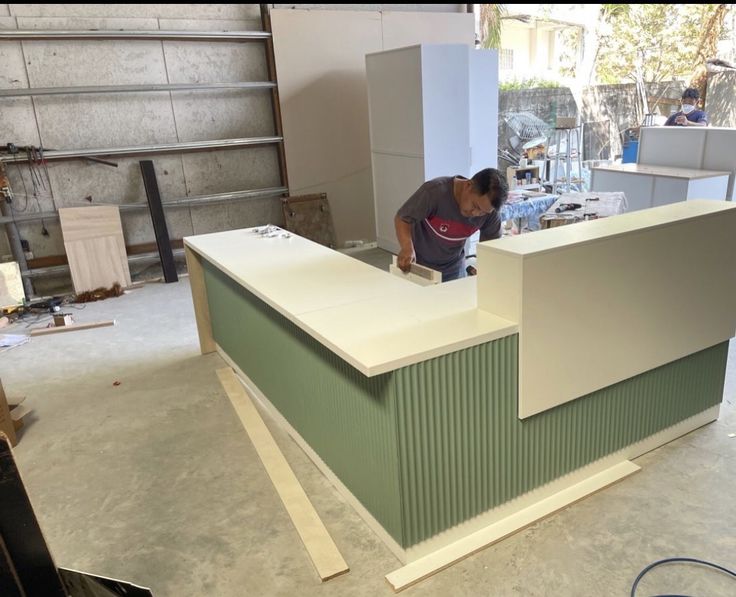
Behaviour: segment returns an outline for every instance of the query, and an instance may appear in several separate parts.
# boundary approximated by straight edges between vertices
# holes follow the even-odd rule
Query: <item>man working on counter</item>
[[[498,169],[488,168],[478,172],[470,180],[460,176],[450,177],[441,177],[425,182],[402,206],[395,217],[396,234],[401,248],[398,258],[398,265],[404,272],[408,272],[413,261],[442,273],[442,281],[447,282],[465,275],[465,261],[464,246],[467,238],[480,229],[480,241],[495,239],[501,237],[501,221],[498,213],[508,194],[508,184]]]

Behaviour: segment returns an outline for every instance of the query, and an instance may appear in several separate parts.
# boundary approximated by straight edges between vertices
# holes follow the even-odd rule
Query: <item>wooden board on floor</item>
[[[611,485],[640,470],[639,466],[626,460],[532,505],[493,524],[413,562],[387,575],[386,579],[396,593],[417,583],[467,557],[586,497]]]
[[[218,377],[247,432],[296,529],[299,534],[320,577],[324,582],[350,570],[307,496],[248,395],[230,367],[216,370]]]
[[[38,328],[31,330],[30,335],[33,336],[37,336],[82,330],[83,330],[117,325],[115,320],[109,320],[107,321],[95,322],[69,325],[44,328]]]
[[[109,288],[117,282],[124,287],[130,286],[131,281],[118,206],[94,206],[88,207],[59,209],[59,213],[63,236],[74,288],[77,294],[102,287]]]

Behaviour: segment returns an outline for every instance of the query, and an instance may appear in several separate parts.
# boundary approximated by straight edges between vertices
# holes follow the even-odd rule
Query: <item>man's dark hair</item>
[[[472,178],[473,187],[476,192],[481,195],[490,195],[491,203],[495,210],[499,210],[507,198],[508,192],[508,185],[506,180],[499,170],[492,168],[486,168],[476,173]]]
[[[686,89],[685,89],[682,95],[682,99],[694,99],[699,100],[700,96],[698,89],[694,88],[688,88]]]

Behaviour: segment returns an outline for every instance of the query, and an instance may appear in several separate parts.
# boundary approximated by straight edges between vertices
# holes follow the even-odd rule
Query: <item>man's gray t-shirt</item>
[[[501,221],[496,211],[484,216],[468,218],[462,215],[454,195],[454,177],[441,177],[426,182],[410,197],[397,213],[402,220],[412,225],[412,238],[418,263],[442,272],[444,277],[455,277],[464,265],[464,246],[467,238],[480,229],[482,241],[501,237]]]

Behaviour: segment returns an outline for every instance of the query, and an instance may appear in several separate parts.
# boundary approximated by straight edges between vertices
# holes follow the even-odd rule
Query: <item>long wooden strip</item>
[[[115,320],[109,320],[105,321],[70,325],[46,328],[38,328],[31,330],[30,335],[32,336],[36,336],[59,333],[81,330],[117,325]]]
[[[245,390],[230,367],[216,370],[218,377],[247,432],[296,529],[299,534],[320,577],[324,581],[347,572],[349,568],[290,467]]]
[[[639,466],[627,460],[617,464],[597,474],[536,503],[489,526],[413,562],[389,574],[385,577],[396,593],[503,539],[521,530],[537,521],[558,511],[640,470]]]

